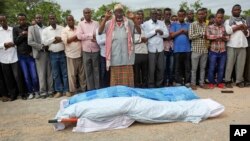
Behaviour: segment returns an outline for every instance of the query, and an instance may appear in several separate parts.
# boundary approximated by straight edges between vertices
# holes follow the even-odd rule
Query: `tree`
[[[5,1],[7,0],[1,0],[0,3],[0,13],[3,13],[4,15],[5,11]]]
[[[198,9],[202,8],[203,3],[199,0],[194,1],[196,2],[190,4],[189,6],[187,1],[182,2],[179,6],[180,6],[180,10],[181,9],[187,10],[186,11],[191,9],[194,10],[195,14],[196,13]],[[208,9],[208,16],[212,14],[211,9]]]
[[[181,10],[182,9],[186,10],[186,11],[190,9],[188,5],[188,2],[186,1],[184,2],[183,0],[179,6]]]
[[[180,2],[182,3],[179,5],[180,9],[183,9],[187,11],[188,10],[192,9],[196,12],[198,9],[202,8],[203,3],[199,0],[194,1],[196,2],[190,4],[189,6],[187,1]]]
[[[190,8],[191,7],[196,11],[202,7],[203,3],[201,2],[199,1],[201,0],[198,0],[196,1],[192,4],[190,4]]]
[[[71,13],[71,11],[69,10],[63,11],[60,6],[60,5],[56,3],[51,1],[37,0],[4,0],[4,8],[0,10],[2,10],[4,14],[8,16],[8,20],[11,25],[16,25],[17,23],[17,19],[16,17],[18,13],[23,13],[27,15],[28,22],[35,18],[35,14],[42,14],[44,17],[44,22],[47,23],[48,23],[48,15],[51,13],[55,14],[57,18],[59,24],[63,22],[65,17]]]
[[[246,17],[250,16],[250,9],[243,11],[243,15]]]

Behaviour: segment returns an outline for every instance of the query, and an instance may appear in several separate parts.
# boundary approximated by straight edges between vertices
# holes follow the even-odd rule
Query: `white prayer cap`
[[[120,4],[116,4],[114,7],[114,11],[118,9],[124,10],[122,9],[124,9],[123,5],[119,3]]]

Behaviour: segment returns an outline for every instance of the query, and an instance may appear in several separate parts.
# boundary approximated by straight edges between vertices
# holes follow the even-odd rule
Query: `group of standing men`
[[[202,88],[206,89],[215,87],[224,88],[223,78],[225,69],[225,81],[226,87],[232,87],[231,82],[231,77],[234,65],[236,74],[236,85],[240,87],[244,87],[244,80],[243,76],[248,44],[247,39],[249,35],[248,23],[240,16],[241,9],[240,5],[234,5],[232,9],[232,15],[229,20],[224,21],[224,11],[219,10],[215,16],[214,23],[208,25],[206,20],[207,14],[206,8],[197,10],[197,22],[189,17],[187,22],[185,22],[186,14],[186,10],[178,10],[177,21],[170,21],[171,9],[167,8],[163,11],[164,18],[160,17],[161,11],[154,9],[150,11],[151,19],[144,22],[144,18],[143,11],[139,10],[135,14],[128,12],[126,18],[122,4],[117,4],[114,8],[114,13],[107,11],[100,21],[100,27],[98,22],[92,20],[91,13],[91,9],[85,8],[83,12],[84,20],[79,23],[78,27],[75,27],[74,17],[70,15],[66,17],[67,26],[63,27],[57,24],[55,14],[49,14],[49,26],[45,27],[42,23],[42,15],[37,14],[35,18],[36,24],[30,26],[26,21],[26,14],[20,14],[17,16],[19,25],[13,28],[7,25],[7,16],[0,15],[0,22],[2,27],[0,29],[0,78],[0,91],[3,97],[3,101],[11,101],[16,99],[17,95],[21,95],[23,99],[30,99],[50,96],[59,97],[63,95],[71,96],[78,91],[82,92],[108,86],[123,85],[134,87],[150,87],[148,88],[176,85],[175,86],[184,85],[193,89],[197,89],[197,85]],[[205,84],[205,79],[207,59],[208,61],[208,75],[209,85]],[[245,74],[247,82],[250,82],[249,76],[249,65],[246,65]],[[196,76],[199,77],[198,83]],[[215,76],[216,69],[218,70]]]

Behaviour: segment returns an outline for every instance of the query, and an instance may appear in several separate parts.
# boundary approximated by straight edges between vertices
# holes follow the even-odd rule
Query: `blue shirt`
[[[174,40],[174,49],[173,47],[174,53],[187,52],[191,52],[191,47],[188,35],[184,34],[180,34],[176,36],[175,36],[173,40]],[[173,23],[170,28],[170,33],[172,32],[176,32],[182,29],[184,29],[188,31],[189,29],[189,24],[187,23],[183,23],[175,22],[177,23]]]

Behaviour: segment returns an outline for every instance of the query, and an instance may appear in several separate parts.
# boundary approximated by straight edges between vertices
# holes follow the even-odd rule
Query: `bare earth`
[[[202,98],[211,98],[224,105],[226,109],[222,115],[213,119],[208,119],[197,124],[181,122],[158,124],[145,124],[137,123],[126,129],[89,133],[72,133],[72,126],[63,131],[55,132],[53,129],[52,125],[48,124],[48,120],[53,118],[58,110],[59,106],[59,101],[65,97],[57,99],[52,98],[42,99],[37,99],[24,101],[19,99],[13,102],[0,102],[0,141],[53,141],[57,140],[64,141],[79,141],[77,140],[86,141],[169,141],[229,141],[229,124],[250,124],[250,88],[239,88],[233,87],[234,94],[222,94],[220,89],[216,88],[212,90],[205,90],[199,89],[195,92]]]

